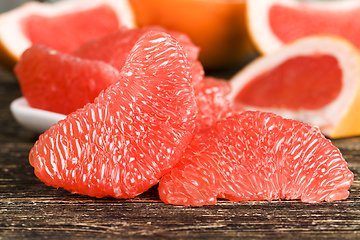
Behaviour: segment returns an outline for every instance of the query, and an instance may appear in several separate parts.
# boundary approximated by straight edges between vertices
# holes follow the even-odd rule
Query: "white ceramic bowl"
[[[54,124],[66,117],[66,115],[61,114],[43,110],[30,107],[28,103],[24,97],[21,97],[14,100],[10,105],[10,109],[15,119],[18,123],[24,127],[37,133],[42,133],[48,129]]]

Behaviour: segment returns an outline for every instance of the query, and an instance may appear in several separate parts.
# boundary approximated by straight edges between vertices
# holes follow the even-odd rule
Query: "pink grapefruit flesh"
[[[166,34],[158,32],[149,32],[136,43],[121,71],[121,79],[101,93],[94,102],[68,115],[64,120],[60,121],[39,137],[29,155],[29,160],[37,177],[48,185],[64,188],[72,192],[97,197],[111,196],[117,198],[129,198],[138,195],[157,183],[162,175],[168,172],[178,161],[183,151],[190,141],[194,130],[197,111],[193,89],[191,85],[190,68],[185,52],[176,39]]]
[[[35,44],[24,52],[21,59],[17,64],[14,69],[16,75],[20,85],[22,94],[27,100],[31,107],[63,114],[68,114],[82,107],[86,104],[94,101],[100,92],[119,80],[119,71],[111,66],[103,62],[82,59],[66,54],[64,54],[53,49],[40,44]]]
[[[354,179],[353,175],[338,149],[316,129],[304,123],[284,118],[271,113],[247,111],[238,115],[216,123],[211,127],[196,134],[177,165],[161,179],[159,186],[160,199],[169,204],[198,206],[215,204],[218,198],[224,198],[233,201],[299,199],[303,202],[313,203],[323,201],[331,201],[345,199],[349,194],[348,190]]]
[[[305,36],[324,34],[331,34],[341,36],[347,39],[354,44],[359,50],[360,48],[359,36],[360,32],[359,28],[360,24],[360,6],[346,11],[334,10],[332,11],[324,9],[324,10],[312,8],[309,6],[304,6],[297,8],[290,7],[278,4],[274,4],[269,10],[269,23],[272,30],[277,37],[284,43],[288,43]]]

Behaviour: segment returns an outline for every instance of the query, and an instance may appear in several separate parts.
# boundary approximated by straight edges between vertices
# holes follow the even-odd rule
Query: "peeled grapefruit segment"
[[[88,104],[60,121],[39,137],[29,155],[29,160],[37,177],[48,185],[64,188],[72,192],[97,197],[111,196],[117,198],[128,198],[133,197],[145,191],[158,182],[161,176],[169,171],[178,161],[193,135],[197,110],[191,82],[189,64],[184,51],[176,39],[167,34],[156,32],[149,32],[139,40],[130,53],[128,59],[121,72],[121,79],[101,93],[92,104]]]
[[[342,38],[327,36],[313,36],[300,39],[291,44],[286,45],[279,52],[258,58],[249,64],[231,79],[232,92],[228,96],[232,103],[245,109],[270,111],[286,117],[309,123],[314,126],[318,126],[325,135],[332,138],[360,135],[360,94],[360,57],[356,48],[350,43]]]
[[[199,47],[195,46],[187,35],[176,31],[171,31],[159,26],[151,26],[138,29],[132,29],[124,27],[119,30],[115,32],[91,41],[81,45],[72,52],[72,55],[82,58],[93,60],[100,60],[112,65],[119,70],[121,70],[131,49],[132,49],[137,40],[144,34],[149,31],[160,31],[165,32],[175,37],[185,49],[188,55],[188,59],[192,62],[197,61],[198,56],[200,51]]]
[[[360,18],[360,1],[356,0],[334,1],[309,1],[287,0],[247,0],[247,22],[249,32],[254,44],[261,54],[269,54],[278,50],[285,44],[306,36],[322,34],[331,35],[336,35],[345,38],[351,42],[360,50]]]
[[[1,53],[7,66],[13,66],[19,59],[22,53],[34,43],[40,43],[56,49],[65,53],[69,53],[77,47],[87,41],[106,35],[119,29],[120,26],[134,27],[134,22],[131,7],[126,0],[65,0],[52,3],[41,3],[34,1],[28,2],[17,8],[0,15],[0,33]]]
[[[353,174],[349,169],[339,150],[315,128],[307,124],[293,120],[283,118],[272,113],[253,111],[246,112],[219,122],[195,135],[178,163],[168,174],[164,175],[159,184],[160,199],[169,204],[198,206],[215,204],[218,198],[224,198],[233,201],[293,199],[299,199],[303,202],[314,203],[322,201],[331,201],[345,199],[349,194],[348,190],[354,180]]]
[[[201,131],[201,129],[207,128],[216,122],[243,111],[243,108],[235,108],[230,102],[227,97],[231,90],[231,86],[229,81],[208,76],[203,78],[203,80],[196,85],[195,90],[196,101],[198,109],[198,112],[195,132]]]
[[[100,61],[87,60],[83,59],[59,52],[53,49],[40,44],[34,44],[23,53],[20,61],[16,64],[14,71],[20,85],[21,91],[31,107],[58,113],[68,114],[82,107],[86,104],[94,101],[100,92],[119,80],[120,76],[119,71],[110,65]]]

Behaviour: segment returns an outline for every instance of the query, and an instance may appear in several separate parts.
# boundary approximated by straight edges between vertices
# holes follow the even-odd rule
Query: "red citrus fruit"
[[[356,0],[334,1],[309,1],[287,0],[248,0],[246,10],[248,30],[254,44],[259,51],[264,54],[269,54],[281,49],[283,45],[289,43],[306,36],[324,34],[341,36],[354,44],[360,50],[360,27],[359,29],[360,22],[359,18],[360,14],[360,1]]]
[[[53,49],[40,44],[35,44],[24,52],[21,59],[13,69],[18,79],[22,93],[31,107],[64,114],[68,114],[94,100],[99,94],[103,90],[119,80],[119,71],[111,66],[101,61],[84,60],[70,55],[61,53]]]
[[[232,92],[228,96],[233,104],[248,110],[255,110],[270,111],[291,119],[299,120],[320,128],[323,134],[331,138],[339,138],[360,135],[360,129],[360,79],[360,55],[356,48],[343,38],[330,36],[312,36],[303,38],[285,46],[278,52],[260,57],[251,62],[231,79]]]
[[[131,29],[124,27],[117,31],[100,38],[93,40],[81,45],[77,49],[72,52],[72,55],[82,58],[94,60],[100,60],[110,64],[119,70],[122,68],[130,51],[133,47],[137,40],[144,34],[149,31],[160,31],[165,32],[177,38],[180,43],[185,49],[188,55],[188,59],[192,61],[196,61],[198,57],[200,51],[198,47],[194,45],[188,37],[184,34],[179,32],[166,30],[166,29],[159,26],[151,26],[138,29]]]
[[[130,29],[125,27],[113,33],[98,39],[86,43],[82,45],[73,52],[72,55],[82,58],[94,60],[101,60],[113,66],[119,70],[122,68],[130,51],[138,39],[145,33],[149,31],[160,31],[165,32],[175,37],[185,49],[188,55],[188,60],[192,63],[191,70],[193,77],[193,84],[196,85],[201,81],[204,76],[204,70],[201,64],[197,59],[199,54],[200,49],[194,45],[188,36],[180,32],[168,30],[159,26],[150,26],[137,29]]]
[[[183,50],[176,39],[164,33],[156,32],[149,32],[140,39],[130,53],[127,61],[121,71],[121,79],[101,93],[94,102],[68,115],[65,119],[60,121],[39,137],[29,155],[29,160],[37,177],[48,185],[56,187],[61,187],[75,193],[98,197],[111,196],[117,198],[128,198],[133,197],[145,191],[158,182],[159,178],[170,170],[178,161],[193,135],[197,110],[191,83],[189,63]]]
[[[173,36],[178,39],[180,44],[184,47],[191,65],[192,81],[196,97],[196,101],[198,106],[198,114],[197,118],[196,131],[202,128],[210,126],[214,122],[232,114],[234,110],[226,97],[230,91],[230,85],[228,81],[220,80],[210,77],[204,78],[204,70],[201,63],[197,60],[199,53],[199,48],[193,44],[186,34],[168,30],[158,26],[150,26],[137,29],[132,29],[124,28],[116,32],[99,39],[86,43],[73,52],[73,56],[94,60],[101,60],[112,65],[117,69],[121,70],[131,49],[140,36],[151,30],[163,31]]]
[[[53,3],[42,3],[35,1],[31,1],[24,4],[19,7],[0,15],[0,56],[6,66],[11,67],[19,60],[22,53],[34,43],[40,43],[46,45],[64,53],[68,53],[72,51],[77,47],[85,42],[108,34],[118,30],[121,26],[134,27],[134,22],[132,10],[127,0],[64,0]]]
[[[316,129],[304,123],[293,120],[283,118],[272,113],[247,111],[236,116],[218,122],[210,128],[204,130],[194,136],[179,162],[168,174],[164,175],[159,184],[159,190],[160,198],[166,203],[170,204],[199,206],[215,204],[218,198],[224,198],[233,201],[292,199],[300,199],[304,202],[313,203],[323,201],[333,201],[347,198],[349,194],[348,190],[353,181],[353,175],[338,149]]]

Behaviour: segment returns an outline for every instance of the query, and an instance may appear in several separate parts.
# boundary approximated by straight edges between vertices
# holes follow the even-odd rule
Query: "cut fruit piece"
[[[227,95],[231,92],[231,87],[229,81],[223,79],[219,79],[212,77],[207,76],[200,82],[196,85],[195,92],[196,99],[198,110],[195,132],[198,132],[205,128],[209,127],[216,122],[243,111],[243,109],[239,108],[234,108],[230,102],[227,98]]]
[[[131,198],[145,191],[157,183],[162,175],[168,172],[178,161],[193,135],[197,110],[194,94],[191,84],[189,63],[186,58],[186,54],[176,39],[167,34],[156,32],[149,32],[139,40],[130,53],[121,73],[121,80],[112,85],[100,94],[93,103],[89,104],[66,117],[41,135],[29,154],[29,160],[37,177],[48,185],[64,188],[72,192],[97,197],[111,196],[117,198]]]
[[[245,0],[205,0],[154,0],[150,1],[146,0],[129,0],[133,8],[136,21],[139,27],[154,25],[160,25],[168,29],[179,31],[187,34],[195,44],[201,48],[199,59],[203,65],[205,69],[212,69],[227,68],[232,66],[248,55],[253,50],[247,33],[245,21]]]
[[[228,81],[207,77],[204,80],[204,71],[201,63],[197,60],[199,52],[199,48],[193,44],[187,35],[175,31],[167,30],[158,26],[149,26],[138,29],[132,29],[124,28],[116,32],[99,39],[86,43],[73,52],[73,55],[82,58],[94,60],[100,60],[112,65],[119,70],[121,70],[129,52],[135,43],[141,35],[151,30],[163,31],[175,37],[184,48],[188,56],[191,66],[192,81],[196,97],[198,108],[196,131],[209,126],[216,121],[229,116],[235,111],[226,97],[230,90],[230,85]]]
[[[299,120],[320,128],[324,135],[333,138],[339,138],[360,135],[360,78],[360,58],[359,53],[353,45],[344,39],[330,36],[314,36],[304,38],[285,46],[276,53],[258,58],[249,64],[230,80],[232,92],[227,96],[233,104],[248,110],[256,110],[270,111],[288,118]]]
[[[360,51],[360,1],[356,0],[330,1],[309,1],[287,0],[247,0],[247,21],[249,33],[258,51],[263,54],[269,54],[277,51],[285,44],[306,36],[323,34],[330,35],[337,35],[347,39],[355,45]]]
[[[106,35],[119,29],[121,26],[134,27],[134,22],[131,8],[126,0],[66,0],[53,3],[41,3],[33,1],[24,4],[17,8],[0,15],[0,55],[2,56],[4,65],[11,68],[19,59],[22,53],[34,43],[40,43],[46,45],[64,53],[68,53],[72,51],[77,47],[87,41]]]
[[[74,51],[73,50],[72,55],[82,58],[93,60],[100,60],[105,62],[111,65],[116,68],[120,71],[122,68],[130,51],[133,47],[137,40],[144,34],[149,31],[158,31],[165,32],[175,37],[185,49],[188,55],[188,59],[193,62],[193,61],[197,61],[200,49],[191,42],[191,41],[185,34],[174,31],[170,31],[163,28],[159,26],[151,26],[138,29],[131,29],[124,27],[117,31],[108,35],[86,43],[80,46]]]
[[[345,199],[349,194],[348,190],[354,180],[353,174],[349,169],[339,150],[315,128],[307,124],[293,120],[283,118],[272,113],[248,111],[219,122],[195,135],[178,163],[168,174],[164,175],[159,184],[160,199],[169,204],[198,206],[215,204],[218,198],[224,198],[233,201],[293,199],[299,199],[303,202],[314,203],[322,201],[331,201]]]
[[[26,99],[31,107],[63,114],[68,114],[82,107],[86,104],[92,102],[99,94],[103,90],[120,79],[119,71],[110,65],[100,61],[87,60],[61,53],[49,47],[39,44],[34,44],[24,52],[20,60],[16,65],[14,69],[15,74],[19,82],[22,94]]]

